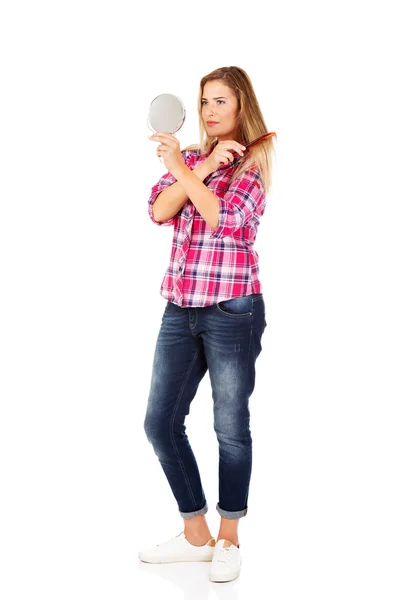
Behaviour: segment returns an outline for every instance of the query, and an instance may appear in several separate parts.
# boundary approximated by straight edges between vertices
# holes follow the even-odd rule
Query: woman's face
[[[238,101],[232,90],[220,81],[214,80],[206,83],[203,88],[202,105],[202,119],[207,132],[210,137],[217,137],[218,141],[227,140],[235,140],[237,124],[238,111]]]

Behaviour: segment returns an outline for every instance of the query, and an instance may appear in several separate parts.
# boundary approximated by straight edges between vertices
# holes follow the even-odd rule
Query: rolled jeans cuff
[[[228,511],[224,510],[219,507],[219,503],[218,504],[217,502],[216,509],[220,516],[229,519],[237,519],[246,516],[248,510],[247,506],[245,509],[237,511]]]
[[[208,508],[207,501],[203,508],[200,509],[196,511],[189,512],[185,512],[179,511],[180,515],[185,519],[189,519],[199,515],[203,515],[207,513],[208,512]]]

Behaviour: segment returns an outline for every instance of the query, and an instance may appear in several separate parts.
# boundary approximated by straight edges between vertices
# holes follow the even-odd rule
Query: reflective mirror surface
[[[173,134],[181,128],[185,120],[186,112],[183,104],[180,98],[172,94],[161,94],[155,98],[151,103],[148,118],[148,127],[154,132],[165,132]]]

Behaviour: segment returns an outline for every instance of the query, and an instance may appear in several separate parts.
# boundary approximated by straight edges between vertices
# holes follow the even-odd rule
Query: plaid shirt
[[[215,231],[209,226],[189,199],[173,218],[160,223],[155,221],[152,208],[158,194],[177,181],[170,172],[161,177],[157,184],[153,186],[148,203],[148,211],[152,221],[161,226],[175,226],[169,265],[164,276],[160,289],[161,296],[181,307],[202,307],[233,298],[262,292],[262,287],[258,277],[258,253],[253,249],[260,218],[265,211],[266,198],[259,172],[255,170],[247,170],[228,187],[229,178],[236,167],[240,157],[236,157],[231,164],[223,165],[204,179],[203,183],[219,198],[219,225]],[[205,160],[211,153],[200,155],[200,150],[183,150],[182,155],[186,164],[191,170]]]

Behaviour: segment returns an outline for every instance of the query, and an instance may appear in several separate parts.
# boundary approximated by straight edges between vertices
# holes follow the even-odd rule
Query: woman
[[[249,399],[255,384],[255,362],[261,351],[261,339],[266,326],[264,300],[258,274],[258,253],[253,249],[260,218],[264,212],[270,181],[273,146],[270,138],[245,151],[245,145],[268,131],[247,72],[237,67],[224,67],[207,74],[200,82],[199,105],[200,145],[190,146],[181,151],[178,140],[171,134],[160,132],[148,137],[158,142],[157,155],[162,158],[168,171],[153,188],[149,201],[149,214],[153,222],[162,226],[175,226],[170,262],[159,292],[168,301],[164,312],[155,350],[150,390],[144,428],[167,478],[184,522],[184,532],[155,547],[139,553],[139,558],[146,562],[211,561],[210,577],[211,581],[230,581],[239,575],[241,563],[238,535],[239,519],[246,515],[252,462],[252,440],[250,430]],[[216,507],[221,519],[217,541],[212,537],[205,518],[208,508],[196,461],[186,435],[184,421],[199,384],[209,369],[213,396],[214,426],[219,446],[219,501]]]

